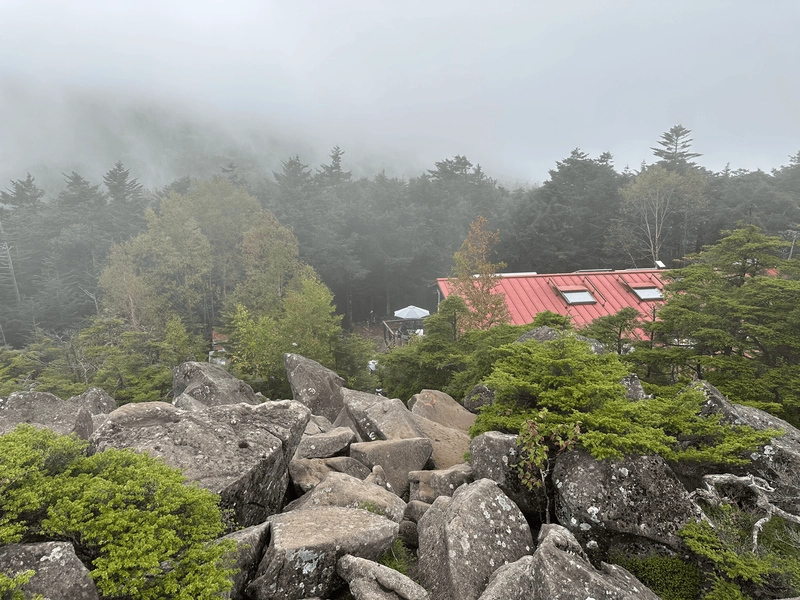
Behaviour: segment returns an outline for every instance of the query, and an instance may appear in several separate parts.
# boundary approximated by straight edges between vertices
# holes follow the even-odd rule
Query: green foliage
[[[587,343],[568,337],[548,342],[540,343],[534,341],[504,346],[491,374],[483,382],[495,391],[496,404],[482,408],[470,432],[472,437],[491,430],[519,433],[528,420],[538,422],[540,432],[561,431],[558,427],[567,425],[565,432],[580,422],[579,444],[597,458],[618,458],[626,454],[658,454],[669,460],[698,461],[722,464],[742,464],[747,462],[749,453],[781,432],[775,431],[755,431],[751,428],[721,424],[719,415],[703,416],[702,410],[705,399],[703,393],[689,387],[676,395],[629,401],[619,380],[628,372],[616,354],[595,355]]]
[[[706,598],[726,598],[725,594],[734,594],[744,592],[760,598],[766,589],[775,597],[797,596],[800,589],[800,527],[773,516],[763,527],[755,553],[752,547],[752,528],[762,515],[756,514],[732,504],[722,504],[715,507],[704,505],[704,511],[713,523],[713,527],[706,521],[688,523],[679,533],[689,549],[710,562],[713,567],[712,575],[715,579],[714,589]]]
[[[730,232],[716,245],[708,248],[693,258],[694,264],[669,273],[672,282],[666,286],[667,300],[651,327],[656,337],[656,348],[632,354],[631,361],[639,363],[642,375],[660,383],[673,383],[681,377],[696,377],[708,380],[732,401],[751,405],[768,410],[792,422],[800,421],[800,281],[777,276],[774,271],[785,263],[777,256],[787,244],[778,238],[765,235],[756,227],[751,225]]]
[[[30,600],[28,596],[18,589],[29,581],[36,572],[32,570],[28,570],[17,574],[11,577],[4,573],[0,573],[0,598],[11,600]],[[43,597],[38,593],[32,600],[42,600]]]
[[[548,310],[544,310],[536,314],[529,328],[548,327],[562,331],[574,329],[573,328],[570,315],[561,315]]]
[[[0,507],[0,542],[9,543],[34,538],[66,539],[72,542],[78,555],[87,562],[99,590],[106,597],[154,600],[165,598],[213,598],[229,587],[229,571],[222,566],[223,559],[232,548],[230,543],[208,544],[224,532],[217,497],[193,485],[187,485],[180,472],[151,457],[123,450],[110,450],[87,457],[82,454],[86,443],[28,426],[19,426],[15,431],[0,437]]]
[[[550,471],[551,462],[561,453],[573,448],[580,438],[580,423],[554,423],[548,420],[548,412],[545,407],[532,419],[528,419],[519,430],[517,446],[520,450],[518,463],[516,467],[521,483],[530,490],[543,486]]]
[[[347,354],[348,349],[341,341],[341,317],[334,314],[333,298],[331,292],[318,278],[310,267],[305,267],[291,282],[281,300],[280,310],[269,314],[253,315],[244,305],[238,305],[231,319],[231,343],[233,350],[233,365],[237,373],[248,379],[270,398],[289,398],[291,393],[282,359],[285,353],[297,353],[331,368],[335,367],[335,352],[339,347],[341,361],[353,363],[358,354]],[[366,370],[366,361],[360,367]],[[366,357],[362,351],[360,358]]]
[[[498,325],[487,330],[470,330],[457,337],[453,323],[457,321],[464,305],[459,296],[450,296],[440,304],[439,312],[425,319],[426,335],[413,343],[393,350],[381,358],[381,381],[383,389],[392,397],[407,399],[423,389],[434,389],[441,390],[460,400],[489,373],[497,357],[496,349],[513,341],[530,328],[525,326]]]
[[[598,340],[610,350],[622,355],[626,345],[630,344],[631,335],[640,325],[639,321],[641,317],[639,311],[632,307],[622,308],[617,314],[598,317],[579,332],[584,336]]]
[[[697,565],[688,562],[677,556],[662,556],[654,555],[642,558],[613,553],[609,558],[609,562],[616,564],[628,570],[642,583],[664,600],[696,600],[699,596],[703,580],[703,574]]]
[[[416,558],[412,551],[407,548],[401,539],[397,538],[392,545],[378,560],[379,564],[386,566],[404,575],[408,575],[416,562]]]
[[[703,600],[752,600],[750,596],[743,594],[739,586],[732,582],[722,579],[716,578],[713,583],[711,590],[703,596]]]

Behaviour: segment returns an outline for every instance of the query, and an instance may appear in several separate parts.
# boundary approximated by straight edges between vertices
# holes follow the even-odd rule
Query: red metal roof
[[[554,274],[503,274],[493,291],[505,294],[508,308],[514,325],[529,324],[537,313],[548,310],[555,313],[570,316],[574,325],[580,327],[601,316],[612,315],[627,307],[633,307],[641,313],[644,320],[652,320],[655,309],[661,306],[663,300],[641,300],[633,290],[645,288],[656,288],[662,290],[664,284],[660,276],[660,271],[653,269],[594,271]],[[585,304],[569,304],[561,292],[576,292],[586,290],[597,301]],[[447,278],[439,278],[436,283],[445,298],[452,292]],[[636,334],[641,338],[641,331]]]

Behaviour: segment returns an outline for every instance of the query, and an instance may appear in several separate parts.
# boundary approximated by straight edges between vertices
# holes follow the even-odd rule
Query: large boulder
[[[338,472],[345,473],[362,480],[366,479],[371,473],[370,469],[358,461],[349,457],[334,457],[323,459],[293,459],[289,465],[289,474],[294,487],[295,491],[301,494],[308,492],[321,482],[330,472]]]
[[[760,431],[771,429],[784,431],[783,435],[771,439],[770,443],[761,447],[750,455],[752,462],[740,468],[726,466],[726,471],[741,475],[754,474],[768,481],[775,490],[772,495],[772,501],[791,513],[800,514],[800,481],[797,476],[800,471],[800,430],[783,420],[759,409],[732,403],[716,388],[706,382],[701,382],[698,386],[706,397],[703,414],[720,414],[723,422],[738,426],[745,425]],[[699,478],[706,474],[720,471],[713,465],[705,465],[701,472],[695,474],[699,477],[692,482],[695,487],[699,486]],[[680,475],[685,476],[689,470],[682,465],[675,465],[674,469],[681,469]]]
[[[99,600],[100,596],[94,582],[91,578],[88,570],[77,557],[71,544],[64,542],[45,542],[29,544],[12,544],[0,547],[0,572],[12,577],[30,570],[35,572],[32,578],[19,589],[28,598],[40,594],[48,600]]]
[[[585,600],[589,598],[608,600],[659,600],[658,596],[646,587],[628,571],[621,567],[602,563],[600,569],[595,569],[574,536],[561,525],[542,525],[539,535],[538,546],[532,557],[528,557],[497,572],[481,600]]]
[[[344,420],[351,422],[362,440],[369,441],[423,437],[422,433],[417,426],[413,415],[399,399],[391,399],[376,395],[345,389],[344,394],[345,415],[340,415],[334,425],[340,426]]]
[[[112,413],[109,418],[91,437],[91,451],[96,452],[111,448],[128,448],[162,458],[166,464],[180,469],[188,479],[211,491],[221,495],[223,507],[233,509],[238,522],[245,526],[256,525],[280,510],[289,482],[288,467],[310,416],[308,409],[299,403],[287,400],[253,405],[243,403],[217,406],[201,411],[183,411],[167,403],[157,402],[125,405]]]
[[[420,416],[445,426],[461,430],[467,433],[475,421],[476,415],[467,410],[446,393],[439,391],[425,389],[413,396],[408,402],[408,407],[414,415]]]
[[[270,517],[272,532],[270,542],[255,578],[247,587],[247,592],[253,600],[297,600],[314,596],[328,598],[345,583],[336,575],[337,560],[348,554],[370,560],[377,560],[391,545],[396,538],[398,530],[397,523],[365,510],[335,507],[321,507],[315,509],[294,511]]]
[[[323,432],[312,435],[304,435],[296,451],[295,458],[301,459],[308,458],[326,458],[345,453],[347,452],[351,444],[356,441],[356,437],[353,431],[347,427],[339,427]]]
[[[331,422],[335,421],[343,406],[343,387],[346,381],[334,372],[314,361],[297,354],[284,354],[284,364],[294,399],[308,407],[314,415],[320,415],[325,417]]]
[[[330,472],[317,486],[297,500],[285,509],[300,510],[325,506],[336,506],[346,508],[361,508],[382,515],[391,520],[399,523],[402,519],[406,508],[406,503],[395,494],[380,486],[362,480],[343,473]]]
[[[604,551],[614,537],[625,535],[637,536],[679,551],[685,547],[677,532],[697,515],[697,509],[686,490],[661,456],[628,457],[622,460],[596,460],[587,451],[575,450],[559,455],[552,474],[555,491],[556,512],[559,522],[569,529],[587,549]]]
[[[463,431],[445,426],[423,417],[412,414],[415,426],[420,431],[421,435],[430,439],[433,447],[431,461],[434,469],[446,469],[465,462],[465,454],[469,451],[470,437]]]
[[[173,405],[186,410],[201,410],[207,407],[238,403],[259,404],[261,400],[249,386],[219,366],[211,363],[203,362],[186,362],[175,368],[173,374]]]
[[[19,424],[29,424],[39,427],[48,429],[62,435],[73,434],[82,439],[89,439],[94,429],[92,412],[80,403],[67,402],[47,392],[26,391],[28,392],[15,392],[9,395],[7,399],[0,399],[0,435],[10,432]]]
[[[233,540],[236,548],[226,557],[234,571],[232,578],[232,588],[222,597],[232,600],[246,600],[245,589],[248,583],[255,577],[256,571],[263,557],[265,548],[269,540],[270,522],[266,522],[239,530],[220,538],[220,540]]]
[[[483,592],[495,570],[532,552],[533,541],[530,529],[521,511],[499,488],[497,484],[487,479],[482,479],[471,484],[460,487],[451,498],[442,496],[436,500],[418,522],[419,547],[418,552],[418,565],[420,581],[434,600],[476,600]]]
[[[592,351],[596,354],[604,354],[608,351],[604,344],[593,338],[591,338],[568,331],[562,331],[546,326],[542,326],[528,331],[520,336],[514,343],[522,343],[533,340],[540,342],[546,342],[555,340],[565,336],[574,337],[578,340],[588,343]]]
[[[464,398],[464,408],[473,413],[477,413],[478,409],[483,406],[492,405],[494,401],[495,392],[483,384],[476,384],[473,388]]]
[[[350,592],[355,600],[428,600],[429,596],[426,590],[406,576],[390,568],[372,561],[349,555],[344,555],[337,563],[337,574],[349,584]]]
[[[430,440],[426,438],[405,439],[358,443],[350,446],[350,456],[370,468],[381,465],[392,490],[400,497],[409,490],[409,472],[421,470],[428,463],[432,453],[433,448]]]
[[[110,413],[117,408],[116,401],[110,395],[100,388],[93,387],[80,395],[71,397],[67,402],[74,405],[78,405],[90,413],[93,423],[92,431],[104,423]]]
[[[410,471],[408,475],[410,484],[409,501],[419,501],[429,504],[433,503],[438,496],[452,496],[461,485],[468,484],[474,480],[471,466],[466,464],[459,464],[447,469]]]
[[[522,484],[517,471],[517,467],[519,460],[519,451],[517,447],[518,436],[494,431],[490,431],[475,437],[472,441],[470,447],[470,461],[475,479],[487,478],[495,481],[503,492],[511,498],[524,513],[537,516],[544,514],[547,509],[547,499],[545,489],[535,487],[532,491]]]

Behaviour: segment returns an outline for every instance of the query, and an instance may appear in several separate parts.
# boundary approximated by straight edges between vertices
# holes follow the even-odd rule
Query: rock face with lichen
[[[620,461],[596,460],[583,450],[574,450],[559,456],[552,474],[555,491],[556,513],[559,522],[568,529],[589,549],[606,548],[615,536],[625,535],[636,536],[679,551],[684,547],[677,531],[699,514],[684,487],[663,459],[657,456],[630,457]]]
[[[49,600],[99,600],[100,596],[87,568],[81,562],[76,555],[72,545],[66,542],[44,542],[29,544],[12,544],[0,547],[0,572],[13,576],[31,570],[35,572],[32,578],[19,589],[26,598],[41,594]]]
[[[431,593],[432,600],[477,600],[485,589],[491,575],[498,568],[533,552],[533,541],[529,525],[518,508],[492,480],[482,479],[471,484],[460,487],[451,498],[443,496],[436,500],[418,522],[420,583]]]
[[[299,403],[290,400],[252,405],[243,403],[216,406],[203,410],[184,411],[166,403],[158,402],[125,405],[110,414],[108,420],[91,436],[91,452],[100,452],[108,448],[127,448],[161,458],[169,465],[180,469],[188,479],[221,496],[223,507],[234,509],[238,523],[248,526],[262,522],[270,515],[280,511],[289,481],[288,468],[309,418],[309,411]]]
[[[337,563],[345,554],[376,561],[391,545],[397,535],[398,524],[384,517],[364,510],[338,507],[320,507],[312,509],[297,510],[270,518],[271,528],[271,538],[255,578],[247,588],[247,593],[255,600],[296,600],[313,597],[327,598],[345,584],[336,572]]]

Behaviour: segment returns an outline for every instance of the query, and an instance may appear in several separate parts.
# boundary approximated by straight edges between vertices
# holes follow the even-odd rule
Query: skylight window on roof
[[[663,299],[663,295],[660,289],[656,287],[647,287],[643,288],[633,288],[633,292],[636,294],[639,299],[644,301],[651,300],[659,300]]]
[[[590,292],[586,290],[578,290],[574,291],[561,291],[562,295],[569,305],[580,304],[589,304],[597,302]]]

